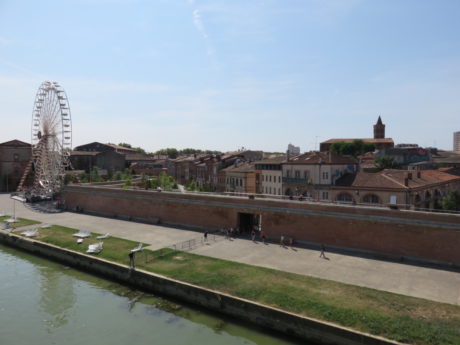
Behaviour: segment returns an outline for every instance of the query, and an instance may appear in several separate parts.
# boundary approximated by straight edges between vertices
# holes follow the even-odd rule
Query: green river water
[[[283,345],[306,344],[303,342],[284,338],[249,325],[239,324],[226,318],[135,290],[122,285],[81,272],[47,260],[0,245],[0,345],[49,345],[53,344],[78,345],[139,345],[156,344],[181,345],[208,344],[217,345],[222,344],[231,345],[236,344]]]

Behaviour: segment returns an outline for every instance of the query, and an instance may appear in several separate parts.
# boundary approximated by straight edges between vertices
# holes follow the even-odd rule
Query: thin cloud
[[[206,52],[208,56],[214,56],[215,54],[215,50],[210,42],[209,36],[203,23],[202,16],[200,10],[195,8],[192,13],[193,17],[193,21],[194,25],[205,41],[207,48],[206,47]],[[187,0],[190,5],[195,6],[195,0]]]
[[[193,12],[194,22],[195,26],[205,39],[208,39],[208,36],[204,27],[199,10],[197,9],[196,8]]]

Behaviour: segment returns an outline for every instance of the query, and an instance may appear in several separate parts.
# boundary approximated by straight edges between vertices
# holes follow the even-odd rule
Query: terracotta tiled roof
[[[15,147],[19,146],[26,147],[30,147],[31,145],[31,144],[15,139],[13,140],[2,143],[0,143],[0,146],[15,146]]]
[[[90,151],[71,151],[70,155],[73,156],[95,156],[99,154],[100,154],[100,152]]]
[[[255,170],[255,166],[254,163],[241,162],[243,163],[234,164],[224,169],[222,169],[222,171],[229,172],[247,172]]]
[[[345,175],[335,182],[337,186],[345,186],[358,188],[409,189],[415,189],[449,181],[460,180],[460,176],[439,170],[433,170],[413,171],[389,169],[384,170],[376,173],[363,172],[359,172],[351,177]],[[405,186],[406,178],[409,185]],[[420,173],[420,177],[418,177],[418,173]]]
[[[282,154],[284,155],[281,155],[269,158],[253,162],[256,164],[279,164],[285,162],[286,162],[286,155]]]
[[[291,159],[283,164],[295,164],[304,165],[309,164],[315,165],[319,164],[346,165],[352,165],[357,164],[357,160],[354,158],[346,156],[341,156],[333,153],[323,152],[310,152],[296,156],[289,158]]]
[[[117,145],[109,143],[108,144],[104,144],[108,146],[109,146],[118,150],[124,150],[126,151],[139,152],[135,149],[129,148],[122,146]]]
[[[127,161],[155,161],[160,159],[164,160],[168,156],[162,155],[156,155],[158,154],[150,155],[145,155],[138,153],[134,153],[136,154],[128,154],[125,156]]]

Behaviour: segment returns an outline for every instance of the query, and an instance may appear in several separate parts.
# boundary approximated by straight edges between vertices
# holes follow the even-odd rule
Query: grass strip
[[[157,252],[146,250],[138,254],[136,261],[137,267],[175,279],[212,289],[305,316],[312,317],[405,343],[425,345],[460,345],[460,306],[436,302],[317,278],[187,253],[161,249],[162,255],[149,262],[144,258],[156,256]],[[84,244],[76,244],[76,238],[72,236],[77,230],[55,225],[48,229],[40,229],[38,240],[81,252],[86,252],[87,245],[98,242],[96,233],[84,240]],[[111,237],[103,240],[105,249],[96,256],[123,264],[129,264],[128,252],[139,243],[132,241]]]
[[[17,222],[13,223],[9,223],[9,227],[13,229],[31,225],[37,224],[41,223],[36,221],[18,217],[17,219],[16,217]],[[4,217],[0,217],[0,223],[4,223],[6,219],[13,218],[9,216],[2,216]]]

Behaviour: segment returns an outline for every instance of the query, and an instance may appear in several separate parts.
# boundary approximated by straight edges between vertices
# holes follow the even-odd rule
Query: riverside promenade
[[[276,243],[264,244],[259,241],[255,242],[248,239],[238,239],[231,240],[224,240],[196,248],[192,252],[198,254],[218,258],[305,275],[417,297],[451,304],[460,305],[460,272],[399,263],[369,258],[328,252],[326,247],[326,259],[319,257],[319,250],[282,246]],[[199,232],[156,225],[145,224],[69,212],[55,213],[42,213],[34,211],[19,202],[14,202],[10,199],[9,194],[0,194],[0,211],[12,216],[15,208],[16,216],[35,220],[44,223],[60,225],[100,233],[109,233],[113,236],[140,242],[148,243],[150,249],[158,249],[203,236]]]

